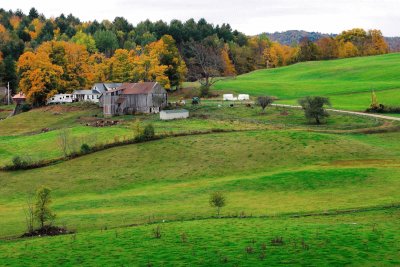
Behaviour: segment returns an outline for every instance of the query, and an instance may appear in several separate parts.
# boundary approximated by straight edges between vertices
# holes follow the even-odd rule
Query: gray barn
[[[141,113],[159,113],[167,104],[167,92],[158,82],[144,82],[142,83],[123,83],[121,86],[114,90],[104,92],[102,97],[103,105],[103,110],[104,116],[108,117],[118,115]]]

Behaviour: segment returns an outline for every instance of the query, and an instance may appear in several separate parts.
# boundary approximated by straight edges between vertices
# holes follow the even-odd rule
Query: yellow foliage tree
[[[342,39],[339,43],[338,50],[338,54],[339,58],[345,58],[354,57],[358,56],[359,52],[356,46],[351,42],[344,42]]]
[[[229,46],[226,44],[225,43],[223,50],[222,48],[221,54],[222,60],[224,64],[224,73],[223,71],[224,76],[235,76],[236,74],[235,66],[229,56]]]

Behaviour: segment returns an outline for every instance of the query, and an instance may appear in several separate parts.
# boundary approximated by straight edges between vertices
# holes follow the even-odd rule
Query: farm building
[[[160,119],[163,120],[183,119],[190,117],[189,116],[189,111],[184,109],[179,109],[181,110],[164,110],[160,112]]]
[[[88,90],[75,90],[73,93],[73,97],[74,101],[86,101],[90,102],[99,103],[100,101],[100,106],[102,106],[101,99],[102,94],[108,91],[114,90],[118,88],[118,87],[122,85],[122,83],[95,83],[92,88]]]
[[[105,116],[110,116],[140,113],[159,113],[167,104],[167,92],[158,82],[144,82],[142,83],[124,83],[116,89],[103,93],[102,99],[103,105],[103,112]]]
[[[223,96],[223,100],[226,101],[234,101],[238,99],[234,97],[233,94],[224,94]]]
[[[47,104],[55,104],[72,103],[73,101],[73,95],[71,94],[57,94],[55,95],[49,99],[48,98]]]
[[[247,94],[239,94],[238,96],[238,100],[242,101],[247,100],[251,99],[249,98],[251,97]]]
[[[13,96],[12,98],[14,102],[18,105],[22,104],[26,101],[26,97],[24,93],[20,92],[19,93]]]
[[[223,96],[223,100],[226,101],[234,101],[238,100],[240,101],[249,100],[250,98],[251,97],[247,94],[239,94],[238,97],[236,97],[232,94],[224,94]]]

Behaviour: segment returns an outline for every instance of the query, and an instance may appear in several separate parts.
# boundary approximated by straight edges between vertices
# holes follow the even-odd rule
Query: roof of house
[[[102,93],[97,90],[91,89],[89,90],[75,90],[73,93],[73,95],[89,95],[96,94],[100,94]]]
[[[157,84],[157,82],[143,82],[141,83],[123,83],[121,86],[114,90],[108,91],[111,92],[122,91],[122,94],[128,95],[131,94],[147,94],[151,93],[153,89]]]
[[[15,99],[26,99],[26,95],[25,97],[24,93],[20,92],[19,93],[13,96],[12,98]]]
[[[121,83],[95,83],[92,89],[99,92],[101,94],[105,92],[113,90],[121,86],[123,84]]]

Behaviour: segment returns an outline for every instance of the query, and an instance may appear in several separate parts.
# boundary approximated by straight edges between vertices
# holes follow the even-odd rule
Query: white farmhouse
[[[189,111],[184,109],[179,109],[181,110],[164,110],[160,112],[160,119],[163,120],[183,119],[185,119],[189,117]]]
[[[122,83],[95,83],[92,88],[87,90],[75,90],[73,93],[73,97],[74,101],[79,101],[77,102],[85,101],[89,102],[98,103],[101,101],[101,96],[106,92],[116,89],[122,85]]]
[[[55,95],[49,99],[48,98],[47,104],[56,104],[71,103],[73,102],[73,98],[72,94],[57,94]]]

